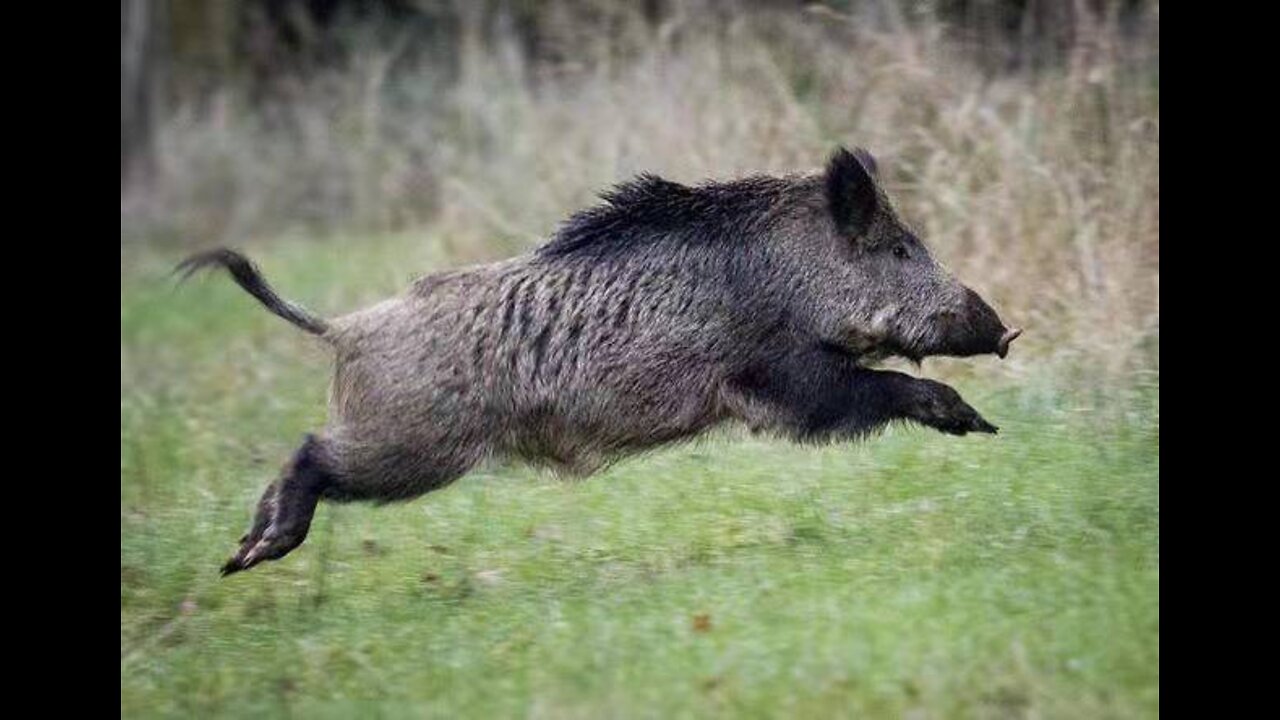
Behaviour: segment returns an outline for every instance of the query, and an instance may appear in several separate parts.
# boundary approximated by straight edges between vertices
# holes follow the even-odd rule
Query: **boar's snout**
[[[994,310],[973,290],[965,288],[959,311],[947,314],[948,321],[943,331],[943,354],[958,356],[968,356],[992,353],[1002,358],[1006,357],[1011,342],[1023,333],[1021,328],[1007,328]]]

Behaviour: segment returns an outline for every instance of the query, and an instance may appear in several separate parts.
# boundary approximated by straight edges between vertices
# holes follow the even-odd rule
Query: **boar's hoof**
[[[934,426],[939,430],[945,433],[960,436],[966,435],[970,432],[976,432],[992,434],[998,434],[998,428],[975,413],[971,417],[949,418]]]
[[[998,434],[998,428],[979,416],[975,420],[971,428],[972,431],[993,434]]]
[[[305,540],[305,534],[289,533],[277,534],[272,527],[263,537],[244,542],[239,550],[221,567],[221,573],[224,577],[250,568],[264,560],[274,560],[282,558]]]
[[[923,385],[930,390],[911,414],[915,419],[925,425],[948,434],[962,436],[970,432],[979,432],[993,434],[998,433],[998,428],[987,421],[953,389],[943,384],[925,380]]]

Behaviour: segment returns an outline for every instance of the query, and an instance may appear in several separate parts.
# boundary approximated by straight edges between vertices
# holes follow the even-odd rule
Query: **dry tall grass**
[[[502,256],[539,243],[567,213],[591,202],[595,191],[643,170],[683,181],[811,170],[839,143],[864,145],[877,154],[901,209],[956,272],[1035,330],[1026,344],[1062,355],[1085,356],[1108,371],[1158,370],[1159,296],[1159,97],[1157,5],[1136,30],[1124,35],[1104,21],[1085,29],[1068,62],[1050,70],[983,73],[929,20],[868,24],[825,10],[739,18],[723,24],[695,14],[675,17],[654,31],[638,23],[607,41],[574,37],[576,65],[534,69],[511,42],[462,44],[460,80],[446,81],[432,68],[406,68],[397,48],[369,49],[346,71],[318,77],[251,111],[231,89],[173,114],[158,129],[159,162],[152,182],[122,191],[122,249],[137,242],[239,243],[299,229],[312,233],[429,229],[446,240],[459,263]]]

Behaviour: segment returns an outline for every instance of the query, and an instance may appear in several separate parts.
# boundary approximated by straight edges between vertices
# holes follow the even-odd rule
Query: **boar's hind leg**
[[[306,538],[318,500],[327,487],[332,484],[333,477],[326,465],[321,441],[309,434],[303,444],[284,467],[280,477],[267,488],[260,500],[251,529],[241,539],[240,549],[221,567],[224,576],[250,568],[262,561],[279,559],[301,544]]]

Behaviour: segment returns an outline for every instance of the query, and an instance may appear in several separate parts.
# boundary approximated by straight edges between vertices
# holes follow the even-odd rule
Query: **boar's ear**
[[[878,179],[878,165],[876,159],[872,156],[870,152],[863,148],[859,147],[855,147],[852,152],[855,157],[864,167],[870,174]]]
[[[859,147],[852,153],[840,146],[832,156],[827,164],[825,180],[828,203],[837,226],[842,235],[852,237],[864,234],[873,219],[878,203],[876,183],[874,176],[876,165],[871,155]]]

